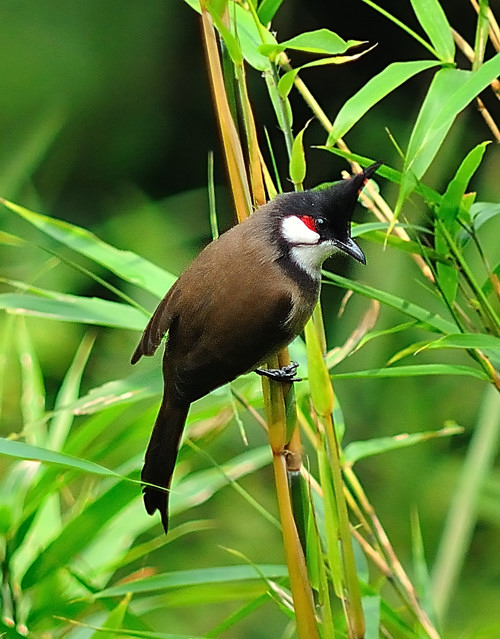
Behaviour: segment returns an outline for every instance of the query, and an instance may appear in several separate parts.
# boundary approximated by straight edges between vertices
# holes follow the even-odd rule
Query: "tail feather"
[[[143,495],[145,507],[148,514],[152,515],[158,509],[160,513],[162,524],[166,534],[168,530],[168,514],[169,488],[174,469],[181,437],[189,409],[189,405],[172,405],[164,399],[157,417],[146,453],[145,460],[141,475],[141,481],[160,487],[164,490],[148,485],[143,486]]]

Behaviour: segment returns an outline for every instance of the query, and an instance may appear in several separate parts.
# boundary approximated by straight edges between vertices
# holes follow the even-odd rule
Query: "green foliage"
[[[318,146],[325,162],[340,156],[365,167],[381,155],[362,138],[353,154],[342,141],[369,120],[371,128],[381,128],[375,112],[409,82],[419,79],[424,90],[403,143],[388,148],[374,186],[366,188],[361,199],[379,220],[356,226],[353,234],[369,245],[375,268],[351,278],[325,271],[326,286],[354,294],[344,320],[331,327],[326,313],[328,342],[345,344],[326,353],[321,315],[308,328],[307,355],[300,339],[291,347],[307,380],[296,385],[298,416],[307,456],[301,481],[292,482],[302,513],[298,523],[322,637],[344,636],[350,622],[339,599],[359,596],[368,639],[384,635],[403,638],[461,636],[463,624],[487,629],[494,617],[481,617],[481,600],[499,592],[471,581],[467,554],[478,521],[498,534],[498,487],[493,468],[500,428],[498,393],[500,353],[498,221],[500,206],[481,195],[494,151],[482,134],[466,147],[455,133],[461,117],[500,75],[500,53],[490,54],[488,2],[480,2],[471,68],[461,68],[446,5],[435,0],[412,0],[411,5],[426,39],[371,0],[364,1],[417,41],[434,59],[392,62],[349,97],[336,85],[344,101],[332,124],[302,79],[314,67],[371,59],[366,43],[321,28],[278,40],[271,23],[279,18],[282,0],[248,3],[205,2],[236,70],[229,80],[244,83],[243,67],[264,81],[288,154],[289,176],[278,176],[280,144],[269,144],[274,174],[265,176],[269,194],[288,178],[300,189],[313,162],[308,145]],[[141,242],[148,222],[137,218],[138,209],[156,226],[165,222],[161,203],[130,199],[135,227],[127,241],[134,251],[116,248],[124,241],[104,227],[98,232],[35,211],[52,207],[37,190],[39,172],[50,171],[52,146],[66,124],[62,110],[43,108],[25,127],[13,154],[0,155],[2,196],[27,201],[27,207],[2,199],[5,228],[0,233],[0,243],[13,259],[2,261],[2,335],[0,354],[8,365],[0,370],[2,409],[0,520],[2,575],[0,632],[7,637],[86,636],[182,637],[167,616],[171,614],[187,636],[239,636],[246,623],[255,637],[255,619],[265,619],[259,637],[276,636],[296,619],[276,529],[279,525],[262,479],[272,457],[268,446],[257,443],[253,425],[261,421],[262,400],[256,379],[244,378],[193,405],[172,488],[171,511],[175,526],[166,539],[156,521],[143,512],[138,471],[161,388],[158,366],[130,372],[127,353],[136,337],[120,331],[141,331],[147,319],[148,295],[162,297],[175,276],[148,259],[149,247]],[[295,135],[291,123],[299,120],[295,91],[303,98],[325,132],[303,124]],[[237,496],[221,517],[229,532],[207,519],[203,504]],[[411,527],[413,545],[398,558],[375,512],[384,511],[388,536],[401,539]],[[354,564],[345,549],[351,538],[339,504],[342,469],[353,534]],[[361,487],[367,467],[385,478],[379,496],[367,489],[375,509]],[[471,600],[465,622],[446,616],[452,600]],[[228,543],[237,547],[223,566],[214,549]],[[366,299],[371,301],[375,319],[355,320]],[[240,539],[226,542],[244,504]],[[196,147],[174,158],[189,171]],[[293,67],[287,54],[314,58]],[[335,464],[335,433],[344,443]],[[217,613],[199,614],[209,602],[217,605]],[[69,360],[62,374],[55,372],[60,357]],[[229,437],[233,421],[240,427],[232,442]],[[174,607],[189,607],[189,614],[175,615]],[[409,579],[402,566],[413,556]],[[81,330],[76,340],[68,332],[74,324]],[[420,516],[407,517],[416,500]],[[444,442],[465,431],[452,447]],[[212,228],[216,211],[211,189]],[[54,185],[65,178],[62,165]],[[487,554],[498,552],[495,538]],[[199,13],[199,2],[186,2]],[[251,444],[241,453],[242,438]],[[409,478],[403,476],[415,458]]]

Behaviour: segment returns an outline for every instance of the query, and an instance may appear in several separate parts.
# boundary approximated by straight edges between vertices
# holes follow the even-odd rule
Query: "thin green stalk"
[[[486,478],[492,467],[500,438],[500,398],[494,389],[488,386],[485,392],[476,427],[463,467],[459,475],[454,497],[451,504],[440,543],[432,577],[435,612],[442,623],[445,619],[453,592],[459,577],[477,519],[479,497]]]
[[[414,588],[398,558],[381,524],[358,479],[350,466],[345,466],[344,472],[347,482],[361,509],[367,522],[369,522],[369,535],[376,541],[377,550],[381,553],[382,561],[387,565],[390,575],[379,566],[381,570],[390,580],[391,585],[406,607],[416,618],[430,639],[441,639],[439,634],[426,613],[420,605]]]
[[[340,449],[334,430],[332,416],[334,401],[333,391],[322,349],[323,335],[320,339],[320,332],[311,318],[307,324],[305,329],[310,389],[313,406],[324,431],[329,453],[330,468],[335,498],[335,506],[337,513],[338,526],[337,531],[340,544],[345,592],[343,599],[346,607],[346,618],[350,637],[359,638],[364,637],[365,629],[365,624],[361,601],[361,594],[354,557],[346,500],[345,500],[340,457]]]
[[[472,70],[476,72],[483,63],[486,46],[488,42],[489,26],[488,12],[489,6],[488,0],[479,0],[479,10],[477,20],[474,49],[474,59],[472,65]]]
[[[215,194],[214,171],[214,155],[211,150],[208,155],[207,170],[208,197],[209,207],[209,216],[212,238],[214,240],[218,238],[219,234],[217,215]]]
[[[263,377],[262,382],[265,410],[269,431],[269,439],[273,455],[273,463],[276,491],[282,528],[284,547],[296,619],[297,632],[299,639],[319,639],[318,629],[314,612],[314,605],[311,588],[308,577],[306,564],[299,537],[293,516],[292,504],[290,496],[284,451],[286,443],[286,419],[282,385]],[[274,362],[270,362],[272,366],[277,366],[277,357]]]

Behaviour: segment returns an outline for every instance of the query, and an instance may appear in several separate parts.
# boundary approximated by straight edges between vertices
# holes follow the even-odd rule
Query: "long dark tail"
[[[153,430],[145,456],[145,461],[141,475],[142,481],[167,489],[169,488],[174,469],[181,437],[189,409],[189,404],[174,405],[164,397]],[[156,489],[146,484],[143,488],[144,505],[149,516],[159,509],[162,523],[166,534],[168,530],[168,509],[169,491]]]

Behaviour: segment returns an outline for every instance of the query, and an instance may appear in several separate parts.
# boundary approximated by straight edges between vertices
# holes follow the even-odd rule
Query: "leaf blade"
[[[336,117],[326,143],[327,146],[333,146],[339,138],[341,138],[374,106],[391,92],[422,71],[435,67],[440,63],[433,61],[412,61],[410,62],[400,62],[392,63],[380,73],[371,79],[353,96],[345,102]]]
[[[455,55],[455,44],[453,39],[452,30],[442,7],[438,0],[411,0],[412,7],[422,27],[431,41],[432,45],[442,61],[446,63],[453,63]]]
[[[81,323],[142,331],[145,323],[145,316],[141,311],[129,305],[96,298],[90,298],[46,291],[51,296],[45,297],[36,295],[12,293],[0,294],[0,307],[11,313],[22,315],[32,315],[49,319]]]
[[[162,269],[151,262],[130,251],[118,249],[102,240],[92,233],[83,228],[30,210],[4,199],[0,197],[0,202],[10,210],[18,215],[47,235],[67,246],[78,253],[105,267],[123,279],[132,283],[156,295],[161,298],[176,280],[175,276]]]

